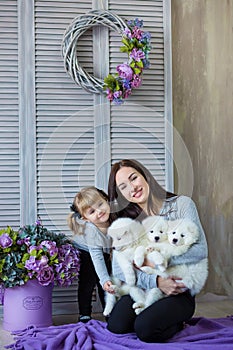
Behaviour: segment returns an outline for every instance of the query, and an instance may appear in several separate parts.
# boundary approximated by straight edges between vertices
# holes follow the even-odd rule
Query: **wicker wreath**
[[[66,31],[63,38],[62,45],[62,53],[64,61],[65,68],[75,82],[87,91],[93,93],[99,94],[104,93],[103,89],[104,81],[95,77],[91,75],[83,69],[80,65],[77,57],[77,53],[78,41],[81,35],[82,35],[89,29],[94,26],[98,25],[102,25],[114,30],[118,32],[122,35],[123,32],[127,27],[126,23],[118,16],[115,14],[105,10],[93,10],[84,15],[75,18]]]

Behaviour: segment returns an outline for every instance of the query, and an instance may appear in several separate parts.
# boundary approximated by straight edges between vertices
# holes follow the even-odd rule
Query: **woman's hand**
[[[171,276],[167,278],[164,278],[160,276],[158,276],[157,279],[157,285],[158,287],[164,294],[169,295],[176,295],[182,293],[186,290],[187,290],[186,286],[181,282],[178,281],[183,279],[180,278],[175,276]]]
[[[107,292],[113,294],[114,294],[114,290],[112,289],[112,285],[113,285],[111,281],[110,280],[106,282],[105,282],[103,286],[103,289]]]

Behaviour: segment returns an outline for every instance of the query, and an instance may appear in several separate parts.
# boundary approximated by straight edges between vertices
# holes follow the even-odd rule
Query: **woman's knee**
[[[137,336],[141,341],[149,343],[162,343],[168,340],[184,327],[182,322],[181,322],[171,326],[165,329],[162,329],[159,324],[153,323],[148,324],[147,322],[143,322],[143,319],[137,318],[135,322],[135,331]]]

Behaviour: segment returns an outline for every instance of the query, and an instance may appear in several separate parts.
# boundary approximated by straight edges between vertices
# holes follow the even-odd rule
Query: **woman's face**
[[[116,174],[116,184],[118,189],[125,198],[130,202],[137,203],[143,210],[144,208],[145,210],[148,199],[149,193],[149,186],[146,180],[145,179],[138,171],[131,167],[121,167]]]

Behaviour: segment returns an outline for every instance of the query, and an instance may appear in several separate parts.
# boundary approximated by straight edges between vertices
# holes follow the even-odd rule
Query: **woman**
[[[110,203],[115,204],[110,215],[110,223],[120,217],[130,217],[142,221],[146,216],[153,215],[159,215],[171,220],[186,218],[190,219],[198,225],[200,234],[198,242],[191,247],[186,253],[180,256],[171,258],[169,266],[185,263],[195,263],[207,257],[208,253],[206,239],[198,215],[195,205],[191,198],[184,196],[178,196],[163,189],[144,166],[137,161],[126,159],[114,164],[111,170],[108,187]],[[195,309],[195,298],[190,295],[189,291],[185,291],[185,285],[181,282],[177,276],[166,278],[154,275],[148,275],[144,272],[136,268],[137,280],[137,286],[146,289],[157,287],[167,296],[156,302],[142,312],[137,317],[132,307],[133,302],[129,295],[123,296],[116,304],[109,318],[107,327],[109,331],[120,334],[132,332],[135,332],[139,339],[146,342],[163,342],[167,340],[183,328],[183,323],[193,316]],[[113,275],[124,281],[124,276],[116,262],[113,255]]]

